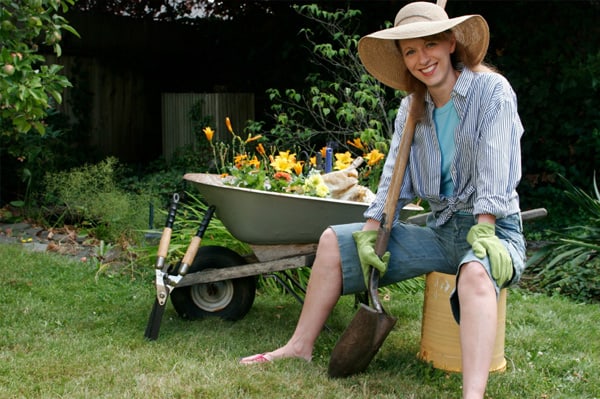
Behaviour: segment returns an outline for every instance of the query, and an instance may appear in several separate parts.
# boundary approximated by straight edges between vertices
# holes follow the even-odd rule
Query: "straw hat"
[[[394,27],[378,31],[363,37],[358,44],[358,51],[360,59],[370,74],[386,85],[399,90],[408,90],[408,72],[398,45],[395,42],[400,39],[409,39],[429,36],[449,30],[453,31],[457,41],[464,46],[467,57],[475,64],[481,62],[486,54],[489,42],[489,28],[484,18],[479,15],[467,15],[450,19],[444,9],[445,0],[438,0],[438,4],[423,1],[410,3],[402,8],[398,13],[395,19]]]

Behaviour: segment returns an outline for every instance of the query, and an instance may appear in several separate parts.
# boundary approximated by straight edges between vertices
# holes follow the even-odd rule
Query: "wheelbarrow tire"
[[[179,316],[185,319],[194,320],[210,317],[219,317],[225,320],[233,321],[242,319],[248,313],[254,302],[256,287],[256,280],[255,276],[251,276],[215,282],[198,284],[176,288],[171,294],[171,299],[174,307]],[[189,269],[188,273],[193,273],[208,269],[220,269],[247,263],[243,257],[228,248],[217,246],[205,246],[200,248]]]

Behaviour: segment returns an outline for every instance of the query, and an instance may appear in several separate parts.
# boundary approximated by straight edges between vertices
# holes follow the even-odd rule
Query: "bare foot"
[[[294,352],[290,350],[285,346],[272,352],[263,353],[250,356],[240,359],[239,363],[248,365],[252,364],[265,363],[271,362],[275,360],[290,358],[298,358],[303,359],[310,363],[312,357],[311,355],[305,356]]]

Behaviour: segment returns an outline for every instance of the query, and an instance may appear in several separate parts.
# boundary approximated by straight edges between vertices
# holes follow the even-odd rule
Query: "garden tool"
[[[168,274],[168,267],[163,266],[160,270],[160,276],[157,268],[156,284],[157,290],[157,296],[145,334],[146,338],[153,340],[157,340],[162,318],[168,297],[188,271],[197,254],[202,238],[215,211],[215,207],[210,205],[207,209],[199,227],[195,235],[192,239],[177,270],[177,274]]]
[[[355,316],[339,339],[332,352],[328,369],[329,376],[334,378],[345,377],[364,371],[378,351],[397,321],[395,317],[387,314],[383,308],[378,295],[378,288],[380,272],[375,267],[369,266],[368,291],[372,307],[363,303]],[[386,198],[383,214],[375,245],[375,252],[380,258],[385,254],[394,220],[399,195],[407,165],[414,132],[415,123],[409,114],[395,163],[391,181]]]
[[[179,201],[179,196],[176,192],[172,198],[165,224],[160,240],[157,253],[157,258],[155,266],[155,275],[156,297],[145,332],[145,337],[151,340],[156,340],[158,336],[158,332],[166,304],[168,294],[168,290],[165,284],[165,278],[168,274],[168,264],[164,264],[168,254],[168,248],[170,243],[173,226],[177,210],[177,205]]]

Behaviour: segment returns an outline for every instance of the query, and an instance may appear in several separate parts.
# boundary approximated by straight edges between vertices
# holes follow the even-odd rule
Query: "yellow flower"
[[[315,166],[317,165],[316,156],[312,157],[310,157],[310,164],[311,166]]]
[[[320,183],[315,189],[315,194],[319,197],[323,198],[328,196],[329,194],[329,189],[327,185],[323,183]]]
[[[322,177],[317,173],[312,173],[306,178],[305,182],[305,186],[310,188],[311,187],[315,187],[320,183],[322,182]]]
[[[342,153],[336,153],[335,156],[336,160],[334,165],[334,169],[338,170],[342,170],[350,166],[351,165],[353,160],[350,152],[346,151],[348,152]]]
[[[206,137],[209,142],[212,141],[213,136],[215,132],[214,131],[211,127],[206,127],[203,129],[203,133],[204,131]]]
[[[348,140],[347,143],[352,146],[358,149],[362,150],[366,149],[365,148],[360,138],[355,138],[352,140]]]
[[[289,150],[284,152],[280,151],[278,156],[273,159],[270,165],[277,171],[281,171],[290,173],[293,167],[296,162],[296,154],[290,154]]]
[[[377,150],[378,149],[374,149],[368,154],[363,157],[367,160],[367,165],[372,166],[376,164],[380,161],[384,159],[385,155]]]
[[[234,134],[232,127],[231,122],[229,118],[230,117],[226,117],[225,119],[225,123],[227,128],[230,133]]]
[[[311,195],[316,195],[319,197],[327,197],[329,194],[329,189],[324,182],[322,177],[320,173],[316,172],[311,172],[304,182],[303,189],[304,193]]]

